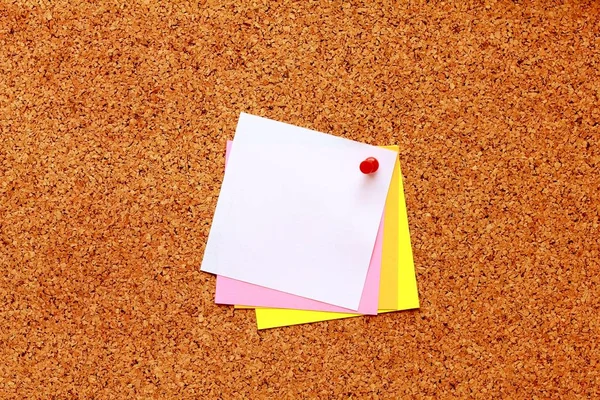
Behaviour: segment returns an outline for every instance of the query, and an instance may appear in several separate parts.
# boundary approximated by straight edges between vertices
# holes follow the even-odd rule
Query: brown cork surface
[[[303,1],[154,1],[18,1],[0,0],[0,397],[8,399],[119,398],[247,399],[450,398],[600,398],[600,3],[592,1],[479,2]],[[198,272],[223,174],[225,142],[233,137],[237,116],[243,111],[378,145],[399,144],[422,308],[418,311],[336,321],[257,332],[252,312],[214,305],[214,276]]]

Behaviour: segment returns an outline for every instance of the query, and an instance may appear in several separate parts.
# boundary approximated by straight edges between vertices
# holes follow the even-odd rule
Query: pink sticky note
[[[259,307],[285,308],[318,311],[354,313],[376,315],[377,313],[381,265],[383,230],[383,219],[382,217],[374,248],[358,310],[351,310],[306,298],[221,276],[217,276],[216,295],[215,301],[219,304],[241,305]],[[228,141],[227,146],[226,161],[231,150],[232,142]]]

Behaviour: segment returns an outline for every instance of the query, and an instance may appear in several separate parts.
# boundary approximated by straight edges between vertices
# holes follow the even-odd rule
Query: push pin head
[[[365,174],[371,174],[377,171],[379,166],[378,160],[373,157],[369,157],[362,162],[361,161],[360,168],[361,172]]]

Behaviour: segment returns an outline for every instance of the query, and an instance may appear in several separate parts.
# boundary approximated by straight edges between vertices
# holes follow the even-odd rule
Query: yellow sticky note
[[[394,169],[390,186],[386,200],[384,218],[384,228],[381,267],[379,301],[378,305],[379,309],[395,309],[398,302],[398,263],[399,255],[398,250],[399,226],[399,183],[400,169],[399,160],[397,159]],[[394,150],[398,151],[398,146],[393,146]]]
[[[398,272],[397,276],[398,298],[397,310],[415,309],[420,307],[414,262],[411,243],[407,212],[406,202],[403,185],[401,170],[399,172],[400,177],[399,182],[399,218],[398,253]]]
[[[382,298],[380,293],[380,312],[400,311],[419,307],[418,291],[416,281],[407,215],[405,198],[402,183],[402,178],[399,163],[396,164],[398,172],[391,184],[390,190],[396,185],[398,196],[397,204],[399,208],[396,217],[398,233],[395,237],[395,248],[397,252],[396,267],[392,272],[383,269],[382,264],[381,281],[390,279],[394,282],[396,305],[389,306],[389,302],[384,307],[381,302]],[[322,312],[299,310],[264,308],[255,308],[258,329],[263,329],[344,318],[359,316],[359,314]],[[385,242],[385,226],[388,222],[388,210],[386,206],[386,216],[384,224],[384,244]],[[385,300],[390,301],[388,296]]]

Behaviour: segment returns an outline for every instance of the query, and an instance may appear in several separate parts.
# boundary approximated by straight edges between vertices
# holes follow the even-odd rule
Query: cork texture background
[[[114,1],[0,1],[0,398],[47,399],[177,398],[186,399],[327,399],[372,398],[591,399],[600,397],[600,4],[596,1],[407,1]],[[198,272],[223,175],[225,146],[242,111],[378,145],[399,144],[421,303],[421,310],[257,332],[252,312],[214,305],[214,276]]]

